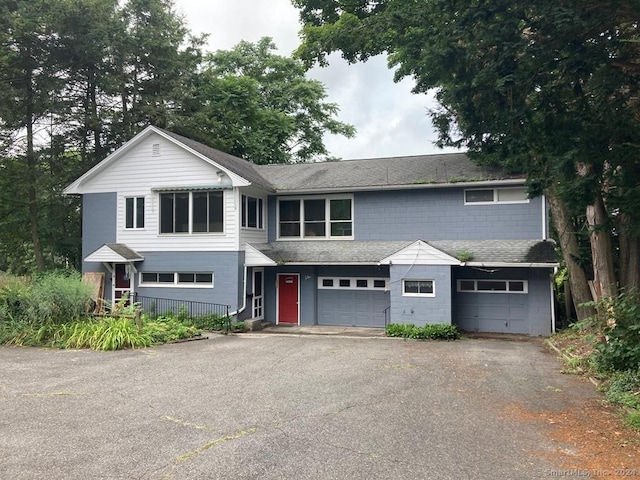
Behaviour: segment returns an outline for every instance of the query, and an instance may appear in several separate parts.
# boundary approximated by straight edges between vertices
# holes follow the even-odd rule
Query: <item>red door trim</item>
[[[277,276],[277,305],[276,324],[296,325],[300,325],[300,275],[296,273],[278,273]],[[297,287],[295,292],[296,298],[296,322],[286,322],[280,320],[281,308],[281,291],[280,287],[281,277],[296,277],[296,283]]]

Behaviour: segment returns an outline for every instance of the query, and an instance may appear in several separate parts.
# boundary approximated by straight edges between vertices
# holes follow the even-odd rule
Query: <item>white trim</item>
[[[515,186],[517,187],[477,188],[468,188],[464,189],[463,194],[463,201],[464,205],[496,205],[519,204],[525,204],[530,203],[530,199],[521,200],[499,201],[499,191],[521,189],[526,193],[526,187],[522,186]],[[493,190],[493,201],[471,202],[467,202],[467,191],[476,191],[479,190]]]
[[[421,278],[421,279],[408,278],[406,279],[402,279],[402,297],[436,297],[435,279],[425,279]],[[431,282],[432,293],[408,293],[405,291],[406,287],[406,282]]]
[[[147,206],[146,195],[126,195],[122,197],[124,201],[124,222],[123,229],[127,231],[141,231],[145,230],[147,222]],[[132,198],[133,202],[133,219],[134,227],[127,227],[127,200]],[[137,211],[137,204],[140,199],[142,199],[144,204],[143,213],[143,222],[145,226],[141,227],[138,226]]]
[[[462,265],[460,261],[427,243],[421,240],[418,240],[403,248],[397,252],[381,260],[378,265],[389,265],[393,264],[402,265]]]
[[[344,240],[349,241],[355,238],[355,217],[354,194],[329,194],[331,195],[295,196],[290,196],[278,197],[276,203],[276,241],[331,240]],[[325,236],[305,236],[304,233],[305,220],[304,215],[304,200],[325,200],[325,217],[324,221],[325,229]],[[330,200],[349,200],[351,204],[351,217],[350,221],[352,234],[349,236],[331,236],[331,227],[332,223],[347,221],[336,220],[332,222],[330,214]],[[280,231],[280,201],[300,201],[300,236],[281,236]]]
[[[264,319],[264,314],[265,306],[264,302],[265,296],[265,292],[264,290],[265,286],[264,267],[253,268],[252,277],[252,287],[251,308],[251,312],[252,318],[261,320]],[[255,277],[258,272],[262,274],[262,284],[261,286],[262,293],[259,297],[255,293],[255,287],[256,279]],[[260,299],[261,303],[260,308],[255,305],[256,299]],[[256,308],[260,309],[261,315],[257,316],[255,315],[256,311]]]
[[[298,278],[297,301],[297,323],[296,325],[300,325],[300,311],[301,313],[300,304],[300,290],[301,286],[300,281],[300,273],[278,273],[276,277],[276,325],[280,324],[289,325],[294,325],[294,324],[286,322],[280,322],[279,314],[280,306],[280,300],[279,296],[280,288],[279,288],[281,276],[295,276]]]
[[[499,267],[506,268],[511,267],[534,268],[551,268],[558,267],[559,263],[555,262],[549,263],[527,263],[505,262],[465,262],[462,266],[477,267]]]
[[[528,280],[518,279],[504,279],[482,278],[466,278],[464,279],[458,279],[456,283],[456,291],[460,293],[505,294],[528,294]],[[477,290],[477,283],[482,281],[493,282],[505,282],[505,290]],[[509,282],[514,282],[523,283],[523,291],[509,290]],[[474,290],[461,290],[461,282],[474,282]]]
[[[215,277],[214,272],[187,272],[183,271],[181,272],[139,272],[139,287],[148,288],[182,288],[205,289],[214,289]],[[179,282],[179,274],[210,274],[212,278],[211,283],[197,283]],[[166,282],[144,282],[143,277],[144,274],[171,274],[175,277],[172,283]]]
[[[542,200],[542,238],[543,240],[547,240],[548,235],[547,228],[547,214],[548,216],[547,207],[546,196],[543,194],[541,198]]]
[[[381,277],[359,277],[337,276],[324,276],[322,277],[318,277],[317,282],[317,288],[325,290],[341,290],[364,291],[388,291],[389,287],[389,279]],[[363,280],[367,281],[367,287],[357,287],[357,280]],[[374,281],[380,281],[384,282],[384,287],[374,287]],[[349,286],[340,286],[340,280],[349,280],[350,284]],[[333,286],[325,286],[323,282],[327,280],[333,280]]]
[[[245,252],[245,266],[251,267],[266,266],[277,266],[276,262],[265,255],[257,249],[250,244],[246,243],[244,248]]]
[[[344,186],[318,189],[300,190],[280,190],[276,192],[280,195],[315,195],[325,193],[330,194],[342,192],[347,189],[351,192],[382,191],[389,190],[406,190],[446,188],[459,187],[457,188],[492,186],[514,186],[521,185],[527,180],[524,178],[517,179],[472,181],[464,182],[453,182],[426,184],[413,184],[405,185],[401,184],[395,185],[377,185],[350,187]]]

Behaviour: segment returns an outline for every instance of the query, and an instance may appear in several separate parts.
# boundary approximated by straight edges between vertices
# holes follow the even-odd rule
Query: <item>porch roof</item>
[[[89,255],[83,260],[86,262],[95,262],[118,263],[125,263],[143,261],[145,258],[124,244],[111,243],[104,245]]]
[[[270,243],[249,245],[277,265],[377,265],[389,257],[414,244],[414,241],[370,241],[310,240],[308,241],[281,241]],[[462,252],[472,257],[461,265],[476,266],[552,267],[557,266],[555,254],[555,243],[551,241],[535,240],[448,240],[446,241],[424,241],[430,246],[454,258],[459,258]]]

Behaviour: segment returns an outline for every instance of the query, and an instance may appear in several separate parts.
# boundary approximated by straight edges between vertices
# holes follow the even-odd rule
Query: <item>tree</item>
[[[441,145],[465,146],[473,159],[525,172],[532,195],[547,193],[557,225],[576,304],[591,298],[578,257],[578,229],[571,219],[584,217],[591,247],[591,266],[596,294],[603,296],[615,295],[618,284],[628,289],[639,285],[640,213],[638,147],[640,143],[638,36],[639,8],[630,2],[604,1],[545,0],[540,2],[436,0],[417,2],[405,0],[360,1],[296,0],[304,23],[303,44],[298,53],[307,62],[326,62],[326,54],[339,50],[348,61],[365,61],[371,55],[388,52],[390,66],[397,67],[396,80],[410,75],[416,80],[415,93],[436,89],[440,108],[432,113]],[[589,314],[588,310],[578,309],[581,318]]]
[[[255,44],[243,41],[228,51],[218,51],[207,56],[201,73],[195,78],[189,94],[181,104],[172,126],[178,132],[235,155],[246,158],[256,163],[280,163],[312,161],[329,155],[322,139],[326,132],[352,137],[355,133],[354,127],[336,120],[338,106],[325,100],[327,95],[323,85],[319,82],[305,77],[305,69],[301,61],[273,53],[276,48],[271,39],[265,37]]]

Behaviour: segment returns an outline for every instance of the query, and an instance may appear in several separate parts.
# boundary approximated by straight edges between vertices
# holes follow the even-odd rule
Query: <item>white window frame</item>
[[[483,205],[506,204],[523,204],[530,203],[530,198],[525,198],[524,200],[520,200],[504,201],[499,200],[499,191],[514,190],[523,190],[526,196],[526,187],[522,186],[515,186],[517,187],[477,188],[472,188],[464,189],[463,195],[464,205]],[[469,202],[467,200],[467,192],[472,191],[493,191],[493,201]]]
[[[185,288],[208,289],[214,288],[215,276],[213,272],[139,272],[139,287],[170,288]],[[211,283],[181,282],[179,280],[179,274],[190,274],[197,275],[202,274],[211,275]],[[173,282],[146,282],[142,279],[144,274],[153,274],[158,275],[160,274],[173,275]]]
[[[431,279],[419,278],[421,279],[402,279],[402,296],[409,297],[436,297],[436,289],[435,280]],[[406,292],[406,282],[431,282],[432,293],[410,293]]]
[[[141,196],[128,196],[124,197],[124,230],[144,230],[146,223],[146,203],[145,196],[139,195]],[[133,227],[127,227],[127,210],[128,200],[133,200]],[[143,226],[138,226],[138,219],[137,210],[139,201],[143,202],[142,216],[142,220]]]
[[[512,279],[508,280],[502,279],[489,279],[485,278],[483,279],[457,279],[457,291],[461,293],[503,294],[528,294],[528,280]],[[478,290],[478,282],[505,282],[505,290]],[[474,290],[464,290],[460,287],[462,282],[474,282]],[[523,290],[510,290],[510,283],[523,283]]]
[[[284,197],[278,198],[276,209],[276,216],[277,240],[353,240],[355,232],[354,205],[354,199],[353,195],[325,195],[321,196],[306,196]],[[324,221],[326,234],[323,236],[304,236],[304,229],[305,222],[304,211],[304,200],[325,200],[325,217]],[[280,219],[280,201],[300,201],[300,236],[281,236]],[[331,200],[349,200],[351,205],[350,220],[352,232],[350,236],[331,236],[331,227],[333,223],[347,222],[344,220],[332,220],[330,216]]]
[[[245,194],[241,194],[241,228],[252,230],[264,230],[265,216],[265,212],[264,208],[265,202],[263,198]],[[249,201],[250,198],[256,200],[256,226],[254,227],[248,225]]]
[[[226,195],[224,190],[215,190],[205,190],[173,191],[163,191],[158,193],[158,212],[157,216],[158,220],[158,234],[162,236],[174,236],[197,235],[225,235],[226,225],[225,223],[227,214],[225,205]],[[193,229],[194,221],[193,216],[194,212],[193,203],[193,195],[199,193],[213,193],[215,192],[221,192],[222,196],[222,230],[218,232],[194,232]],[[187,232],[162,232],[162,195],[167,194],[180,194],[185,193],[189,194],[188,207],[188,222],[189,226]],[[175,228],[175,203],[174,206],[174,213],[173,224]]]
[[[334,276],[329,277],[325,276],[323,277],[318,277],[318,289],[329,290],[345,290],[368,291],[388,291],[389,283],[389,279],[377,277],[356,277]],[[358,287],[356,282],[364,280],[368,282],[366,287]],[[348,286],[340,286],[340,280],[348,280],[351,284]],[[374,287],[376,281],[379,282],[384,282],[384,287]],[[332,286],[324,286],[325,279],[327,281],[332,281]]]

